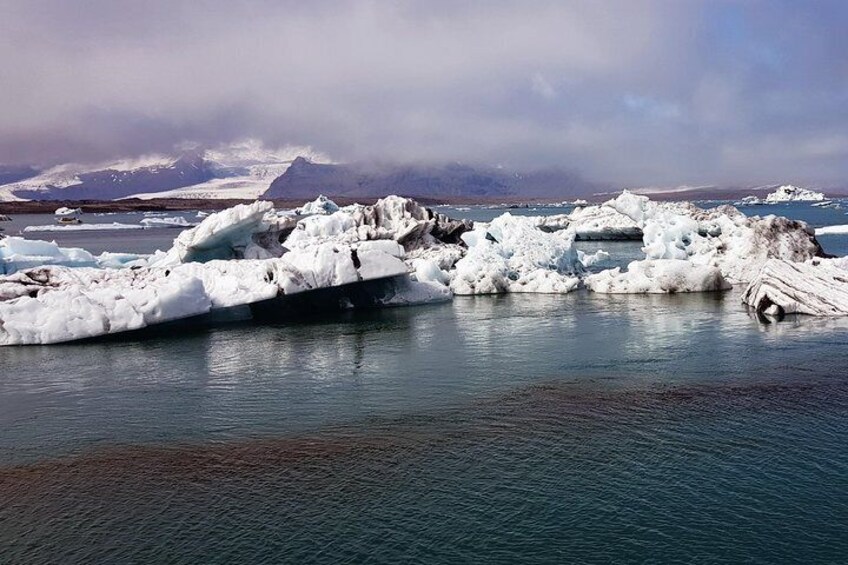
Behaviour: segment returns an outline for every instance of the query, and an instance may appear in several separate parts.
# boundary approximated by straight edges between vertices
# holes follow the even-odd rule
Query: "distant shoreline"
[[[0,202],[0,214],[28,214],[53,213],[58,207],[79,208],[88,213],[204,210],[215,211],[255,201],[251,199],[194,199],[172,198],[134,199],[110,200],[53,200]],[[409,196],[425,206],[448,205],[492,205],[496,204],[523,205],[548,204],[585,198],[590,204],[598,204],[613,197],[619,191],[590,195],[574,195],[557,198],[528,198],[517,195],[473,198],[467,197],[431,197]],[[770,190],[764,189],[741,189],[721,190],[698,189],[685,191],[658,192],[638,191],[654,200],[669,201],[738,200],[749,195],[765,196]],[[358,202],[366,204],[375,202],[381,196],[328,196],[336,203],[343,206]],[[296,208],[317,197],[317,193],[311,198],[271,199],[277,208]],[[845,197],[841,194],[832,194],[832,197]]]

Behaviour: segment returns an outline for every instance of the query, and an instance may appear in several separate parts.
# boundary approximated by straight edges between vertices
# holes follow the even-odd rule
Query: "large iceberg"
[[[774,216],[748,217],[729,205],[705,210],[688,203],[656,203],[643,196],[625,192],[607,204],[636,222],[643,230],[643,249],[647,259],[679,259],[691,261],[694,265],[716,266],[730,283],[751,281],[768,259],[776,258],[797,261],[805,261],[824,254],[812,231],[804,222]]]
[[[214,310],[253,304],[308,291],[406,275],[407,267],[401,260],[378,247],[370,247],[365,242],[357,248],[327,244],[290,252],[277,259],[229,261],[215,260],[204,263],[187,263],[169,267],[145,267],[133,269],[114,269],[43,267],[20,272],[13,276],[0,278],[0,345],[54,343],[118,333],[210,313]]]
[[[518,217],[505,213],[487,225],[483,224],[461,236],[468,249],[464,257],[457,262],[451,278],[451,288],[455,294],[487,294],[511,292],[566,293],[577,288],[580,282],[579,276],[583,271],[583,265],[573,245],[574,231],[564,230],[550,233],[539,230],[534,218]]]

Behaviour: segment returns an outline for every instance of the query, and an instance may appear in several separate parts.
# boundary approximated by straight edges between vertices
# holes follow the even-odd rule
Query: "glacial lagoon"
[[[848,320],[794,317],[765,325],[743,307],[738,291],[682,295],[603,295],[580,291],[567,294],[455,297],[451,303],[322,314],[283,324],[228,323],[142,340],[120,339],[77,344],[0,348],[0,545],[5,563],[349,562],[495,563],[630,562],[840,562],[848,550]],[[61,234],[60,245],[142,253],[166,247],[177,231]],[[779,213],[821,226],[848,223],[844,211],[799,204],[746,208],[746,213]],[[613,265],[639,256],[639,243],[586,242],[584,250],[610,250]],[[848,235],[820,237],[826,252],[848,255]]]

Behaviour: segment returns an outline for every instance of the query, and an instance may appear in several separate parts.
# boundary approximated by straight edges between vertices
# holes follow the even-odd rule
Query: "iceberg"
[[[63,248],[52,242],[33,240],[13,236],[0,239],[0,274],[12,274],[18,271],[46,265],[57,265],[71,267],[98,267],[102,268],[111,267],[115,268],[137,265],[143,263],[143,258],[135,254],[106,253],[96,256],[81,248]]]
[[[292,310],[294,296],[311,307],[379,307],[451,300],[451,296],[502,293],[568,293],[584,286],[598,293],[668,293],[724,290],[732,283],[752,281],[772,259],[802,263],[822,254],[811,230],[803,223],[772,216],[748,217],[729,205],[705,210],[688,203],[658,203],[627,191],[602,205],[579,208],[567,215],[544,217],[502,215],[487,223],[451,219],[404,197],[390,196],[369,205],[354,205],[304,216],[276,211],[270,201],[243,204],[205,216],[199,225],[180,231],[169,250],[145,257],[112,252],[95,257],[83,249],[64,249],[52,243],[13,238],[0,242],[0,344],[54,343],[145,328],[155,325],[246,310],[257,320]],[[590,239],[642,239],[645,259],[592,275],[586,270],[610,257],[602,250],[589,254],[577,250],[574,244],[581,236]],[[157,216],[146,219],[176,224],[172,218]]]
[[[848,234],[848,225],[834,225],[830,226],[826,226],[820,227],[815,229],[815,236],[824,235],[837,235]]]
[[[324,195],[319,195],[316,200],[307,203],[303,206],[296,209],[296,215],[330,214],[339,211],[339,206]]]
[[[815,316],[848,316],[848,258],[838,259],[819,259],[803,262],[797,262],[775,259],[766,262],[756,277],[745,290],[742,301],[755,310],[757,314],[779,319],[788,314],[799,314]]]
[[[141,225],[146,228],[180,228],[191,227],[195,225],[190,223],[183,217],[179,216],[173,217],[149,217],[143,218],[140,222]]]
[[[550,231],[565,229],[572,229],[575,233],[575,241],[638,240],[642,238],[642,229],[632,218],[607,205],[579,207],[569,214],[537,217],[537,226],[543,230]]]
[[[121,230],[135,230],[144,229],[145,226],[136,224],[126,224],[114,222],[106,224],[91,224],[87,223],[83,224],[51,225],[40,225],[26,226],[22,231],[26,233],[41,232],[58,232],[81,231],[98,231]]]
[[[151,266],[170,266],[190,262],[204,262],[216,259],[226,260],[244,258],[245,251],[253,244],[253,235],[258,232],[267,231],[268,227],[265,217],[273,208],[273,203],[264,201],[257,201],[250,204],[240,204],[228,209],[208,215],[200,224],[193,228],[181,232],[174,241],[173,246],[168,252],[152,259]]]
[[[688,203],[656,203],[643,196],[624,191],[620,196],[606,204],[634,220],[643,230],[643,249],[647,259],[687,259],[698,265],[716,266],[729,283],[744,283],[753,279],[766,261],[773,258],[795,261],[803,261],[822,256],[823,252],[812,231],[806,223],[772,215],[748,217],[729,205],[705,210]]]
[[[0,278],[0,345],[49,344],[113,334],[203,315],[222,309],[261,304],[266,308],[274,308],[272,300],[309,291],[352,284],[377,279],[405,276],[408,268],[401,260],[377,248],[356,248],[326,244],[306,250],[292,251],[277,259],[229,261],[215,260],[204,263],[187,263],[169,267],[144,267],[133,269],[107,269],[48,266],[19,272],[12,276]]]
[[[510,292],[567,293],[578,288],[583,267],[577,252],[573,247],[574,231],[544,232],[537,227],[535,218],[519,217],[506,213],[486,225],[475,226],[475,230],[464,233],[461,238],[468,248],[464,257],[456,262],[450,286],[454,293],[462,295],[503,293]]]
[[[822,193],[791,185],[784,185],[777,188],[774,192],[767,195],[765,199],[765,203],[772,204],[799,201],[811,202],[824,201],[826,196]]]
[[[592,292],[603,293],[674,293],[720,291],[729,289],[731,285],[725,280],[718,268],[707,265],[697,265],[685,259],[655,259],[631,262],[624,273],[618,268],[611,269],[586,277],[585,284]]]
[[[68,217],[77,215],[82,213],[81,208],[75,208],[61,207],[55,210],[54,215],[60,217]]]

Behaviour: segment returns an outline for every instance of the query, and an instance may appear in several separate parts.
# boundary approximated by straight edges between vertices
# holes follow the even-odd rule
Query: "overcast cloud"
[[[336,159],[457,160],[521,167],[559,166],[577,169],[591,179],[637,185],[732,184],[786,181],[823,186],[846,186],[848,169],[848,3],[839,1],[745,1],[623,0],[619,2],[437,2],[132,1],[84,0],[73,1],[0,0],[0,163],[43,163],[94,160],[168,150],[186,140],[212,144],[253,136],[273,145],[308,144]]]

